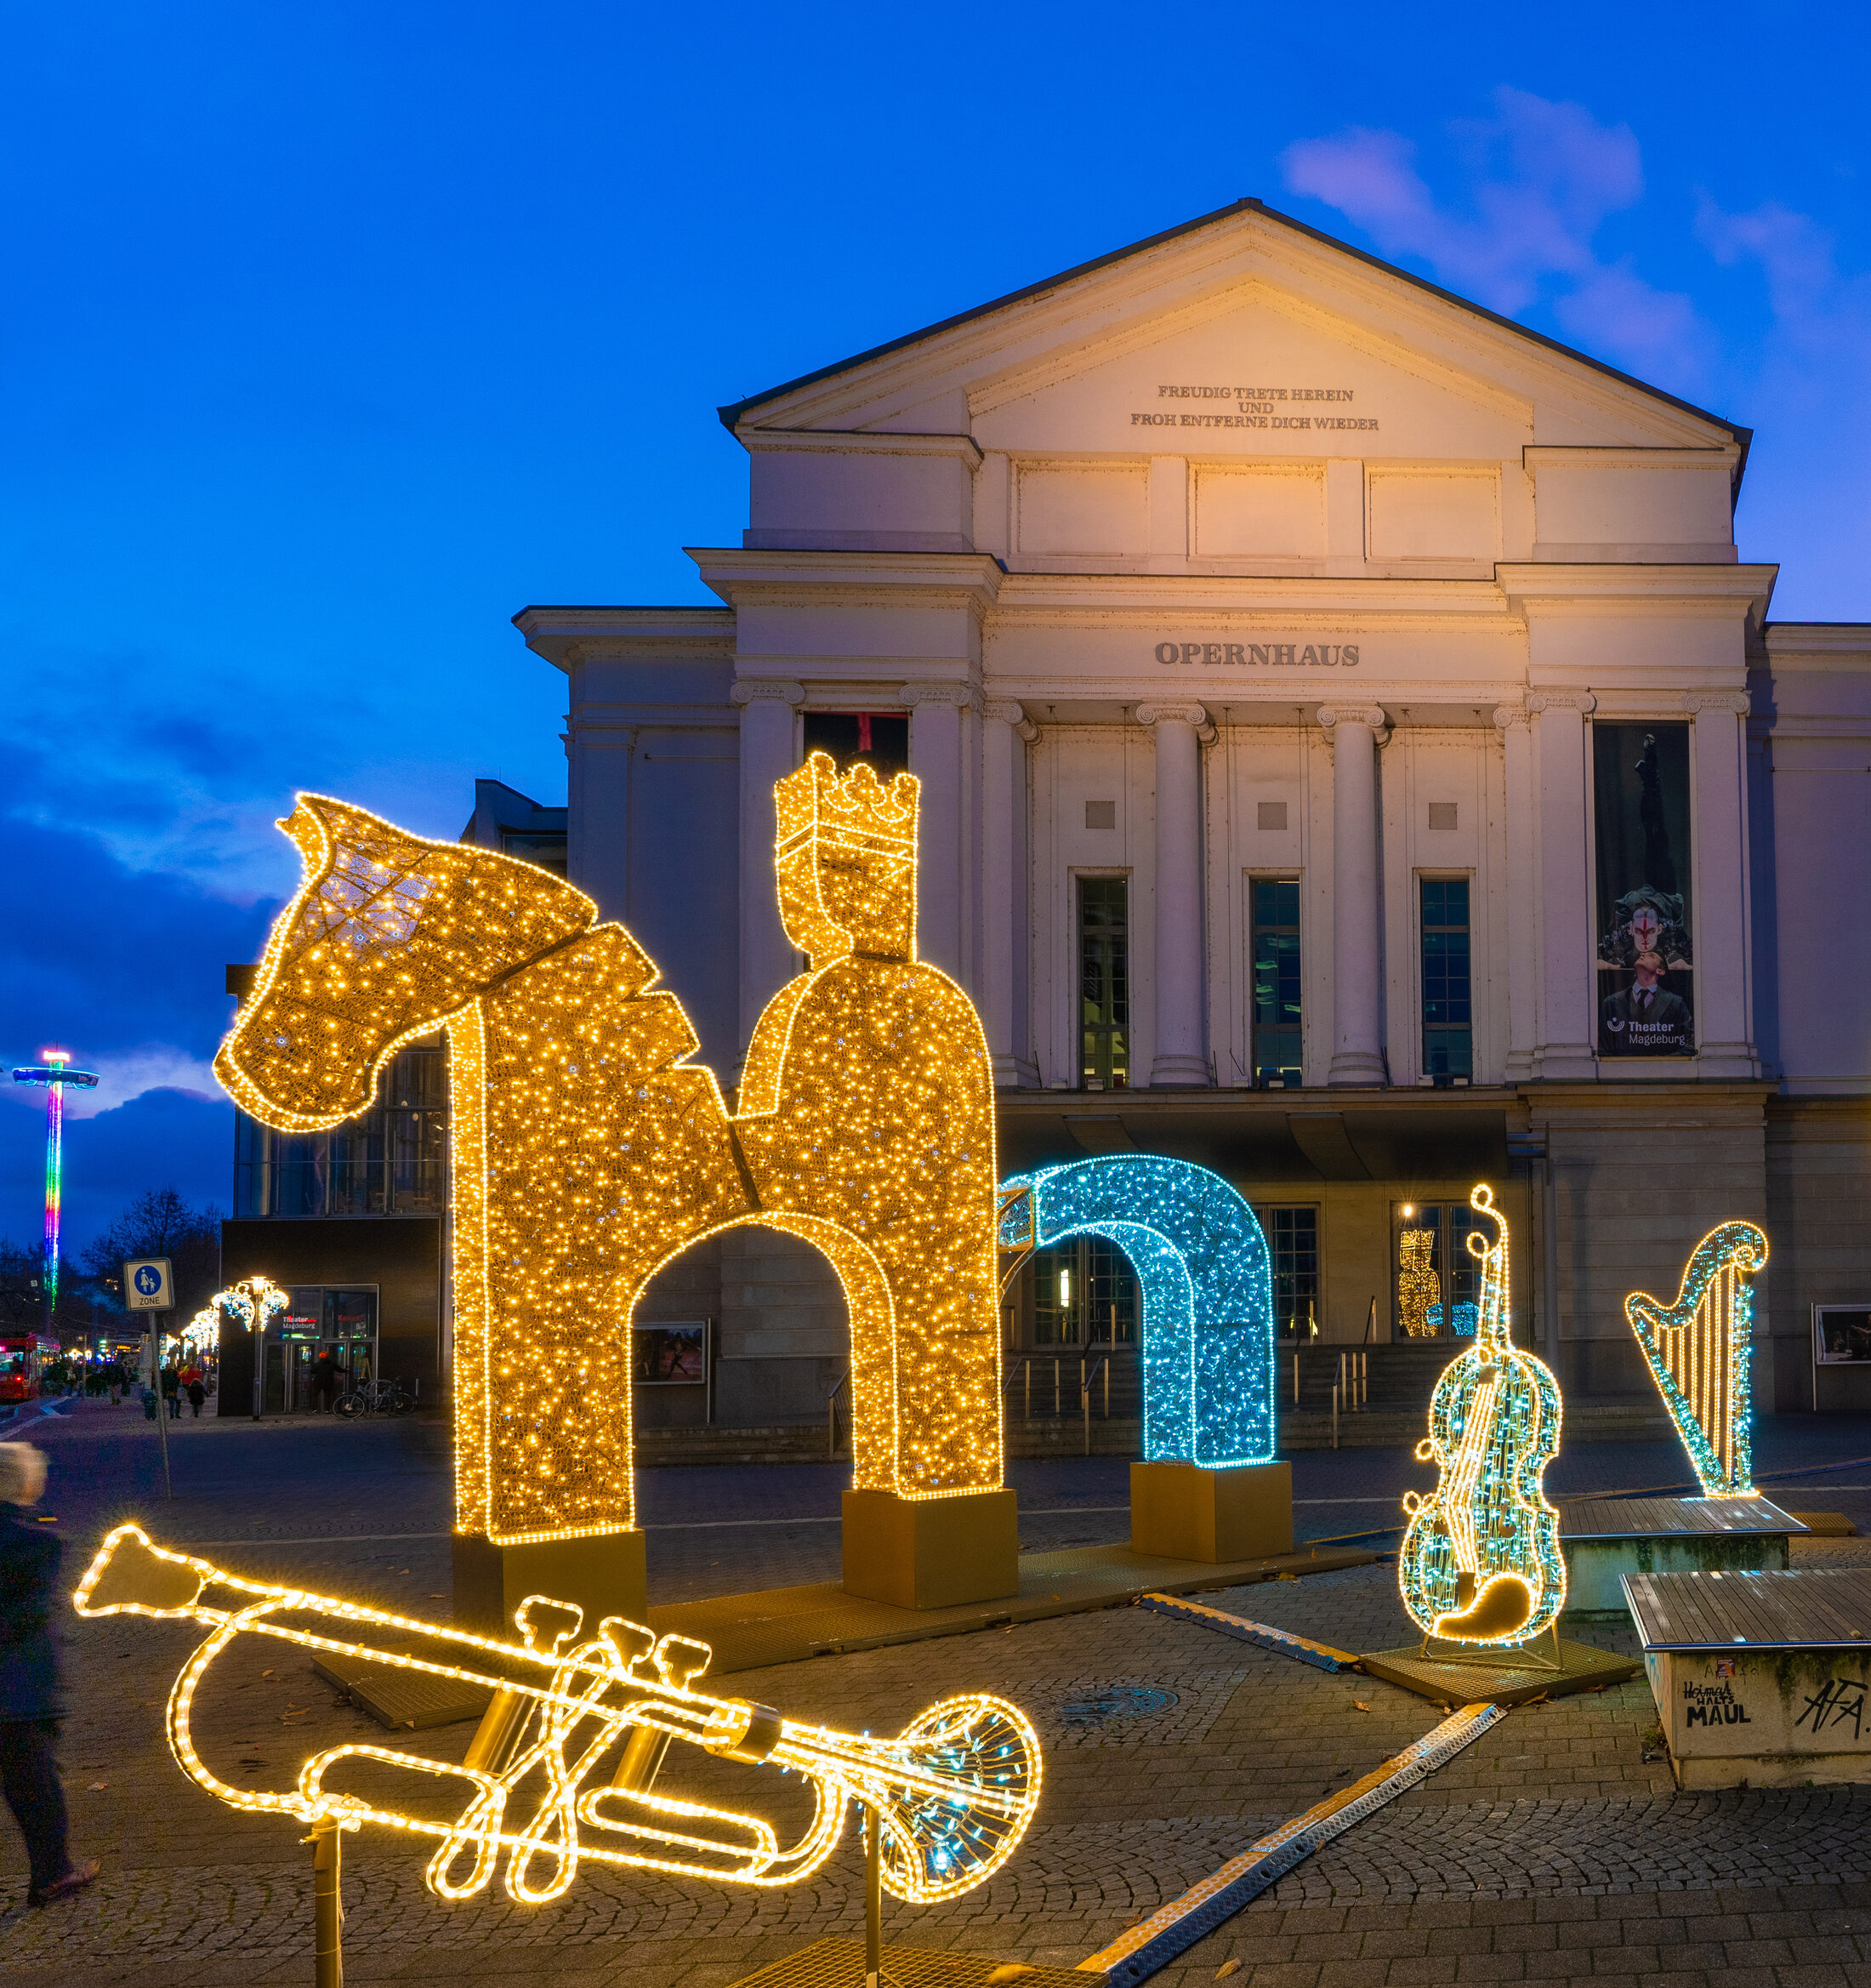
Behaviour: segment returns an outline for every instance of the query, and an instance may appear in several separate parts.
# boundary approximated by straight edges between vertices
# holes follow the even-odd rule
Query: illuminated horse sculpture
[[[967,995],[915,955],[917,781],[901,773],[885,789],[863,765],[845,779],[817,753],[776,787],[779,899],[784,928],[812,966],[773,997],[750,1043],[736,1114],[730,1114],[683,1008],[634,938],[571,884],[500,853],[422,839],[346,803],[305,795],[282,828],[301,850],[305,883],[275,926],[253,987],[215,1062],[219,1079],[251,1115],[284,1131],[333,1126],[365,1109],[398,1045],[446,1025],[450,1047],[455,1228],[457,1530],[506,1546],[622,1532],[634,1526],[628,1321],[657,1268],[700,1239],[747,1222],[786,1230],[821,1248],[841,1278],[851,1312],[854,1486],[913,1499],[997,1489],[1001,1484],[993,1097],[987,1043]]]

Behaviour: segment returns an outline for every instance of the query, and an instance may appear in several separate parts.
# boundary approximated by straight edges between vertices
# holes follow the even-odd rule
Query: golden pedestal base
[[[640,1528],[624,1532],[520,1544],[497,1544],[481,1535],[455,1534],[452,1542],[453,1619],[456,1626],[484,1634],[512,1638],[515,1610],[531,1594],[577,1604],[584,1610],[583,1634],[594,1634],[603,1617],[619,1615],[640,1624],[646,1621],[645,1535]]]
[[[1232,1562],[1288,1554],[1293,1551],[1291,1465],[1284,1461],[1215,1470],[1184,1462],[1141,1462],[1130,1465],[1131,1548],[1133,1552],[1208,1563]]]
[[[847,1595],[914,1609],[938,1609],[1015,1596],[1019,1590],[1016,1493],[1010,1488],[917,1501],[874,1490],[848,1490],[843,1494],[843,1587]]]

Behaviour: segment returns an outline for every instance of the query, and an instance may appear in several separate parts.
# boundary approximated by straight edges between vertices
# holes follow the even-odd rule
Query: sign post
[[[126,1261],[123,1266],[123,1290],[127,1310],[148,1313],[148,1384],[155,1392],[166,1498],[173,1498],[167,1441],[168,1411],[161,1387],[161,1351],[163,1317],[173,1308],[174,1291],[171,1259],[162,1257]]]

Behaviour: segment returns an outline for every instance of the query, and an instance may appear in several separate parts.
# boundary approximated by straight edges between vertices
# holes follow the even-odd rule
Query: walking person
[[[191,1409],[192,1416],[198,1419],[206,1398],[206,1387],[198,1371],[188,1383],[187,1392]]]
[[[52,1609],[63,1595],[59,1574],[63,1549],[55,1535],[31,1521],[26,1513],[43,1491],[47,1468],[44,1453],[22,1442],[0,1443],[0,1788],[26,1840],[30,1866],[29,1904],[40,1907],[82,1889],[98,1877],[99,1860],[73,1860],[69,1853],[67,1809],[54,1752],[60,1715],[57,1649],[51,1630]]]
[[[339,1379],[338,1363],[330,1349],[327,1348],[322,1353],[312,1369],[312,1384],[315,1404],[328,1413],[333,1407]]]
[[[172,1364],[162,1366],[160,1375],[160,1385],[167,1411],[172,1420],[179,1416],[180,1401],[180,1379],[176,1369]]]

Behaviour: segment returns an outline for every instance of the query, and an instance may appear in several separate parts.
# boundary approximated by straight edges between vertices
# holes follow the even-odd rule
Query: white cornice
[[[843,605],[869,600],[900,604],[907,601],[967,602],[980,612],[993,602],[1004,576],[998,561],[986,554],[839,551],[685,547],[709,589],[733,605],[788,601],[823,603],[829,595]]]
[[[567,673],[579,661],[596,659],[702,664],[732,662],[735,648],[735,618],[731,608],[529,606],[511,618],[532,651]]]
[[[1551,616],[1570,612],[1599,617],[1613,609],[1622,615],[1739,618],[1763,616],[1778,572],[1777,565],[1728,564],[1693,565],[1503,562],[1496,567],[1497,579],[1514,612]]]
[[[984,453],[972,436],[964,434],[931,434],[843,430],[742,428],[736,436],[752,453],[786,453],[907,456],[959,459],[971,470],[980,468]]]

